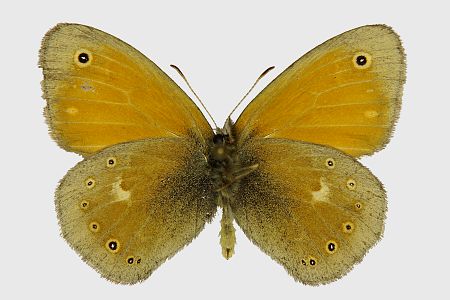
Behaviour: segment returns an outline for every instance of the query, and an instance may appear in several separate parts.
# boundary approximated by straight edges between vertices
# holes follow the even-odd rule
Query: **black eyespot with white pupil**
[[[128,265],[129,264],[133,264],[134,260],[134,258],[133,257],[129,257],[127,260]]]
[[[117,250],[118,245],[116,241],[110,241],[108,244],[109,249],[111,249],[113,251]]]
[[[109,168],[111,168],[115,166],[117,162],[116,158],[114,157],[109,157],[106,162],[106,166]]]
[[[84,64],[88,62],[89,60],[89,55],[87,53],[83,52],[78,55],[78,60],[79,62]]]
[[[333,158],[327,158],[325,162],[325,164],[327,168],[332,169],[335,167],[335,162]]]
[[[356,62],[359,66],[363,66],[367,63],[367,59],[366,56],[362,55],[359,55],[358,57],[357,55]]]
[[[334,243],[330,242],[327,247],[329,248],[327,249],[331,252],[333,252],[336,248]]]
[[[316,264],[316,261],[314,259],[310,259],[309,263],[311,264],[309,265],[313,265],[312,266]]]

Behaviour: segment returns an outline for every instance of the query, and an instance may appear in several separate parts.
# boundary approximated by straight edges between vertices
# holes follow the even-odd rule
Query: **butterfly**
[[[399,114],[405,74],[405,55],[398,35],[387,25],[368,25],[345,32],[325,42],[298,59],[253,99],[235,122],[228,118],[223,128],[213,129],[193,101],[154,63],[128,44],[98,29],[78,24],[58,24],[46,34],[42,42],[39,65],[43,70],[43,97],[47,103],[44,112],[52,136],[59,146],[84,158],[63,177],[55,193],[55,204],[62,236],[81,257],[103,277],[115,283],[134,284],[147,278],[164,262],[190,243],[214,217],[218,208],[222,210],[220,241],[223,256],[228,259],[235,253],[235,222],[248,238],[264,252],[284,267],[295,280],[310,285],[327,284],[347,274],[382,237],[387,206],[385,191],[381,183],[357,158],[377,152],[388,143]]]

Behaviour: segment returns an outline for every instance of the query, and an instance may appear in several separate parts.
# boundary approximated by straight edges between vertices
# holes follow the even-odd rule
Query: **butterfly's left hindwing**
[[[216,207],[213,197],[213,189],[203,147],[195,143],[176,138],[163,138],[130,142],[113,146],[80,162],[65,176],[56,192],[56,207],[63,236],[82,258],[104,277],[114,282],[130,284],[146,279],[156,268],[195,238],[215,213]]]
[[[336,280],[350,271],[354,264],[359,262],[370,248],[379,240],[383,232],[386,207],[386,197],[382,185],[370,171],[351,157],[333,148],[308,143],[278,139],[259,139],[248,142],[239,152],[241,163],[249,166],[258,164],[258,169],[242,179],[236,192],[232,204],[232,209],[237,222],[249,239],[280,264],[298,281],[312,285],[323,284]]]

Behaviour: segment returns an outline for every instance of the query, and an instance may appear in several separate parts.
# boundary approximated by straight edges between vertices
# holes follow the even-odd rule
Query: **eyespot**
[[[366,69],[370,67],[372,63],[372,56],[369,54],[365,52],[357,52],[353,57],[353,64],[356,68],[361,70]]]
[[[333,169],[335,166],[335,162],[333,158],[327,158],[326,161],[326,165],[329,169]]]
[[[356,210],[360,210],[362,208],[362,204],[360,202],[356,202],[355,204],[355,208]]]
[[[91,52],[85,49],[80,49],[76,51],[74,55],[74,61],[77,66],[83,68],[88,66],[92,63],[93,57]]]
[[[335,241],[331,240],[326,243],[326,249],[327,253],[332,254],[334,254],[336,251],[338,247],[338,245]]]
[[[355,190],[356,186],[356,184],[355,180],[351,179],[349,179],[346,184],[348,189],[351,190]]]
[[[91,232],[95,232],[94,233],[99,231],[100,227],[98,223],[96,222],[91,222],[89,225],[89,229]]]
[[[342,224],[342,231],[345,233],[349,233],[353,232],[354,228],[354,224],[352,222],[348,221]]]
[[[307,264],[307,263],[303,258],[301,261],[302,265],[306,266]]]
[[[118,252],[120,248],[120,244],[118,240],[116,239],[110,239],[106,242],[105,247],[108,248],[106,249],[112,253],[116,253]]]
[[[80,208],[83,210],[86,210],[89,206],[89,202],[87,200],[83,200],[80,204]]]
[[[110,157],[108,158],[106,163],[107,167],[111,168],[115,166],[117,161],[115,157]]]
[[[136,257],[136,264],[140,264],[141,262],[141,258],[140,257]]]
[[[362,66],[366,64],[367,63],[367,59],[366,56],[362,55],[358,55],[360,56],[357,56],[356,60],[356,64],[360,66]]]
[[[135,261],[135,260],[134,256],[128,256],[126,260],[128,265],[132,265]]]
[[[92,189],[95,185],[95,180],[93,178],[89,178],[85,180],[85,185],[88,189]]]
[[[315,266],[317,263],[317,262],[316,258],[315,258],[311,256],[310,256],[308,260],[309,261],[309,265],[311,266]]]
[[[79,62],[84,64],[88,62],[89,60],[89,56],[88,54],[83,52],[84,53],[80,53],[78,56],[78,60]]]

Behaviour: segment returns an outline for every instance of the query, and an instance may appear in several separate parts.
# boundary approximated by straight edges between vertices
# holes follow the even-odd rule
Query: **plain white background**
[[[449,149],[448,144],[450,124],[449,69],[449,17],[445,1],[385,1],[274,1],[269,4],[263,1],[227,1],[222,4],[192,1],[50,1],[9,1],[2,3],[0,15],[1,47],[0,63],[1,181],[0,214],[0,298],[92,299],[97,296],[106,299],[310,299],[364,299],[448,297],[449,244]],[[186,85],[168,64],[175,64],[182,69],[217,121],[222,124],[227,114],[265,68],[273,65],[277,68],[263,79],[246,103],[279,73],[303,54],[325,40],[349,29],[366,24],[383,23],[391,25],[402,37],[408,64],[403,107],[394,137],[386,149],[363,161],[385,185],[389,199],[389,209],[384,238],[353,271],[340,280],[325,286],[311,287],[296,283],[281,267],[248,241],[239,229],[236,254],[229,262],[222,259],[218,242],[219,218],[206,228],[194,242],[163,265],[145,282],[132,286],[115,285],[103,279],[74,253],[60,236],[53,205],[53,193],[59,179],[81,158],[58,147],[49,137],[42,113],[45,102],[40,97],[41,70],[37,68],[38,52],[43,34],[58,22],[75,22],[94,26],[125,40],[148,56],[186,90]]]

